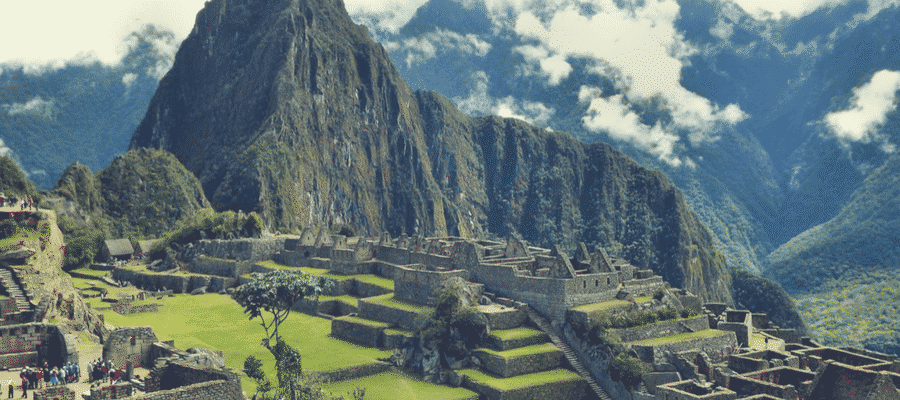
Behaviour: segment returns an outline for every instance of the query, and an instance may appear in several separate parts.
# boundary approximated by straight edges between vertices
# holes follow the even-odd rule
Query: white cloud
[[[838,138],[845,142],[870,143],[880,143],[882,148],[886,152],[893,152],[894,146],[888,142],[888,137],[878,132],[877,128],[885,123],[887,114],[896,109],[896,95],[900,87],[900,72],[888,70],[882,70],[875,73],[869,82],[853,89],[853,95],[849,108],[844,110],[826,114],[824,118],[825,123]]]
[[[1,137],[0,140],[0,156],[7,156],[12,154],[12,149],[5,145],[4,141]]]
[[[396,33],[414,16],[417,9],[428,1],[426,0],[345,0],[344,3],[348,12],[353,18],[356,23],[365,25],[371,29],[381,29],[392,33]]]
[[[566,60],[572,58],[586,58],[594,61],[595,66],[588,71],[613,79],[621,95],[602,97],[597,90],[583,90],[579,93],[581,101],[589,103],[589,110],[583,121],[587,129],[609,131],[611,135],[630,142],[656,155],[669,164],[678,164],[675,145],[683,134],[693,144],[717,140],[716,131],[724,125],[732,125],[749,117],[735,103],[721,107],[681,86],[681,71],[686,58],[697,52],[674,27],[681,9],[675,0],[648,0],[638,5],[628,4],[621,8],[612,0],[593,0],[597,13],[591,16],[583,15],[578,7],[565,6],[541,19],[530,11],[523,11],[515,18],[514,31],[532,43],[515,48],[531,63],[539,65],[540,74],[546,77],[549,85],[557,84],[570,73],[571,67]],[[635,104],[648,104],[659,104],[672,118],[672,123],[656,123],[650,126],[640,124]],[[619,125],[608,118],[623,118]],[[623,133],[611,132],[616,128],[626,129]],[[637,139],[637,135],[647,135],[648,139]],[[721,35],[727,34],[723,25]]]
[[[69,64],[80,64],[97,61],[107,65],[117,65],[128,50],[125,40],[129,34],[148,24],[174,32],[176,48],[193,27],[197,12],[203,7],[205,0],[88,0],[73,2],[39,0],[32,1],[4,2],[3,12],[0,16],[0,37],[7,38],[0,48],[0,62],[24,66],[26,71],[36,73],[49,68],[56,69]]]
[[[612,138],[630,143],[655,155],[661,160],[672,166],[680,166],[682,161],[675,155],[675,145],[679,137],[664,130],[659,123],[650,126],[641,122],[638,115],[630,109],[622,94],[615,95],[604,98],[600,89],[582,86],[579,92],[579,100],[589,103],[588,109],[582,121],[587,128],[594,131],[607,131]]]
[[[727,22],[723,19],[719,19],[714,27],[710,28],[709,32],[714,36],[719,38],[724,41],[726,41],[730,38],[733,33],[733,28],[734,24]]]
[[[488,93],[488,85],[489,81],[487,75],[484,71],[478,71],[472,75],[473,87],[468,98],[456,97],[452,99],[460,109],[468,114],[483,115],[492,114],[507,118],[515,118],[538,125],[545,125],[555,113],[555,109],[538,102],[534,102],[514,99],[511,95],[504,98],[493,98]]]
[[[455,51],[474,56],[483,57],[491,50],[491,44],[478,38],[478,36],[473,34],[462,35],[449,30],[438,29],[419,36],[405,39],[401,42],[393,42],[387,41],[382,44],[391,51],[406,51],[405,60],[408,68],[436,57],[438,50],[442,52]]]
[[[19,103],[5,104],[0,107],[4,108],[10,116],[23,114],[30,115],[47,115],[52,109],[54,104],[53,100],[44,100],[38,96],[24,103]]]
[[[797,18],[805,16],[822,7],[833,6],[845,2],[844,0],[787,0],[783,1],[777,0],[735,0],[734,2],[753,17],[757,19],[773,19],[778,20],[784,17],[793,17]]]
[[[123,84],[127,87],[130,87],[132,83],[136,80],[137,76],[137,74],[133,73],[126,73],[125,75],[124,73],[122,80]]]

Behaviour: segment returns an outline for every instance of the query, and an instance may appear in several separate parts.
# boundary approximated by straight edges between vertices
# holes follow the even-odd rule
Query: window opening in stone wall
[[[599,285],[599,280],[595,280],[595,287],[598,287]]]
[[[607,277],[607,285],[610,285],[611,281],[609,277]]]
[[[586,290],[586,286],[587,282],[585,281],[583,281],[583,288],[585,288]]]

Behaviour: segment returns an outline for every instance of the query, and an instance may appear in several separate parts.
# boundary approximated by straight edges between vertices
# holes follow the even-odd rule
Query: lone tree
[[[275,357],[280,396],[291,400],[300,398],[299,394],[309,397],[304,391],[301,380],[302,375],[301,356],[297,351],[282,340],[279,334],[279,327],[287,318],[293,305],[304,298],[312,298],[316,300],[326,286],[333,284],[333,280],[306,274],[298,270],[277,270],[263,275],[237,288],[231,297],[244,308],[250,319],[259,318],[266,335],[261,344]],[[266,398],[265,392],[271,387],[259,368],[261,364],[257,359],[245,361],[245,371],[260,384],[256,397]],[[271,344],[274,337],[275,345]]]
[[[281,340],[278,330],[279,326],[287,319],[293,305],[304,298],[312,298],[316,300],[327,285],[331,285],[332,281],[324,277],[308,275],[299,270],[277,270],[265,274],[237,288],[232,295],[233,299],[244,308],[245,313],[249,314],[249,319],[260,318],[260,323],[266,331],[266,337],[261,344],[271,352],[273,348],[270,340],[274,338],[277,342]],[[272,315],[267,321],[267,314]]]

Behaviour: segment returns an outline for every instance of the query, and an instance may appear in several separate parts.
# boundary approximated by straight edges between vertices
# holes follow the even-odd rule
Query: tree
[[[308,275],[299,270],[276,270],[260,276],[237,288],[232,295],[233,299],[244,308],[250,319],[259,318],[266,335],[261,344],[275,357],[278,382],[278,395],[289,400],[296,400],[301,398],[312,398],[310,388],[302,387],[302,364],[299,352],[282,340],[279,334],[279,327],[287,318],[293,305],[304,298],[312,298],[316,300],[326,286],[331,286],[334,282],[324,277]],[[264,393],[272,386],[259,369],[261,365],[256,359],[256,363],[248,357],[245,361],[245,372],[258,382],[257,397],[263,391],[263,398],[267,398]],[[274,337],[275,344],[271,345]],[[267,314],[271,314],[267,321]]]
[[[273,353],[273,347],[270,342],[274,338],[277,342],[281,340],[278,331],[279,326],[287,319],[293,305],[304,298],[312,298],[316,300],[326,286],[330,286],[334,282],[324,277],[308,275],[299,270],[277,270],[265,274],[237,288],[232,295],[233,299],[244,308],[250,319],[258,318],[266,333],[266,337],[261,344]],[[265,314],[272,314],[268,322]]]

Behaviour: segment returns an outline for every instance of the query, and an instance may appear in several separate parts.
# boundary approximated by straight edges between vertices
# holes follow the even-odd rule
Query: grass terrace
[[[627,344],[636,345],[653,346],[681,342],[696,339],[717,337],[726,335],[730,332],[710,329],[700,331],[685,333],[674,335],[648,339],[639,341],[629,342]]]
[[[601,311],[605,311],[613,309],[627,307],[632,303],[624,300],[613,299],[608,301],[596,303],[588,304],[571,308],[571,310],[575,311],[584,312],[590,314]]]
[[[640,297],[635,297],[634,299],[635,303],[641,304],[644,303],[649,302],[653,300],[653,296],[642,296]]]
[[[277,269],[295,270],[299,269],[305,273],[318,276],[325,276],[337,280],[355,279],[359,281],[376,285],[394,291],[394,284],[393,280],[386,278],[370,274],[350,275],[345,275],[334,273],[327,269],[307,267],[293,267],[280,264],[272,260],[267,260],[258,262],[256,264],[266,268]]]
[[[505,330],[497,330],[491,331],[490,335],[504,341],[515,340],[530,338],[540,338],[547,335],[543,332],[536,329],[525,327],[521,327]]]
[[[389,328],[391,329],[387,329],[383,332],[386,334],[397,334],[404,335],[408,337],[415,337],[416,333],[416,332],[410,330],[406,330],[395,328]]]
[[[466,376],[473,381],[485,384],[499,390],[512,390],[549,383],[575,381],[583,379],[577,373],[566,369],[559,368],[553,370],[507,378],[498,378],[473,369],[466,369],[458,371],[461,374]]]
[[[365,319],[357,317],[349,316],[345,316],[339,317],[337,319],[369,326],[379,328],[387,328],[391,326],[391,324],[379,321]]]
[[[393,308],[401,309],[414,312],[429,312],[434,309],[431,307],[404,300],[394,298],[394,293],[389,293],[383,295],[371,297],[366,299],[369,302],[382,305]]]
[[[389,372],[336,383],[323,385],[324,389],[331,392],[335,395],[347,398],[352,398],[351,394],[356,387],[366,387],[365,399],[440,400],[474,400],[479,398],[478,394],[464,388],[450,388],[446,386],[423,382],[421,379],[407,373]]]
[[[99,280],[102,277],[111,272],[107,271],[96,270],[88,268],[78,268],[68,272],[73,275],[79,275],[85,277],[92,277]]]
[[[486,348],[480,348],[479,351],[483,351],[491,354],[506,358],[511,358],[529,355],[556,352],[560,350],[552,343],[545,343],[543,344],[522,347],[504,351],[497,351]]]

